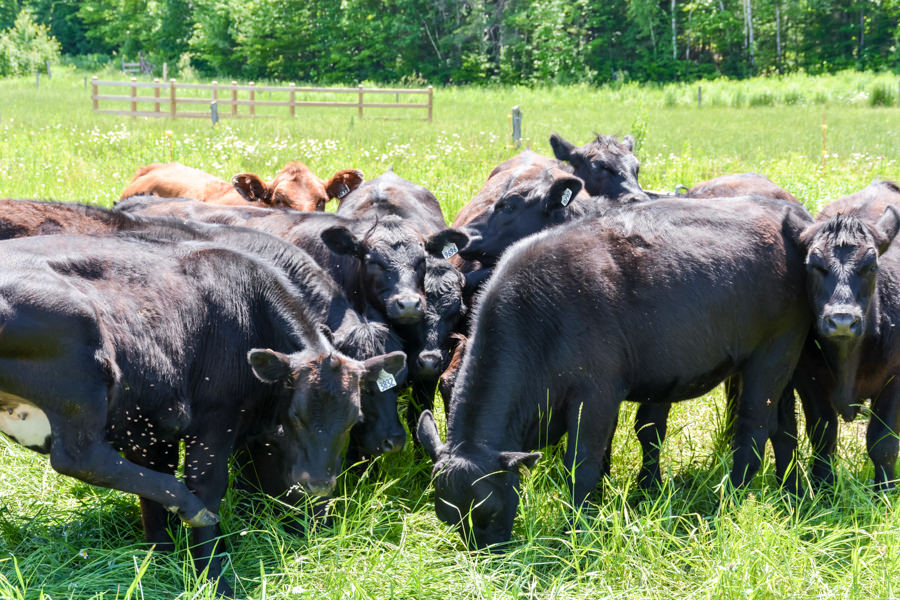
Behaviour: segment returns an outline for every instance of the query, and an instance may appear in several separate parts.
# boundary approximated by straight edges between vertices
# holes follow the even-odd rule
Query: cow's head
[[[521,171],[506,171],[491,178],[478,196],[491,192],[495,198],[491,205],[460,229],[468,235],[470,243],[459,253],[465,260],[478,261],[485,266],[491,266],[497,262],[505,249],[515,242],[550,226],[562,223],[574,213],[574,203],[586,200],[586,196],[578,197],[582,192],[583,184],[580,179],[560,169],[532,167]]]
[[[263,182],[258,175],[251,173],[241,173],[232,177],[232,183],[240,195],[249,202],[258,202],[269,207],[294,209],[300,211],[322,211],[330,198],[342,198],[363,182],[363,172],[351,169],[341,170],[334,174],[328,182],[324,182],[319,178],[304,164],[300,162],[289,163],[270,183]]]
[[[876,224],[868,223],[852,215],[837,215],[823,222],[809,226],[801,235],[801,243],[807,247],[807,289],[816,317],[816,331],[821,339],[848,341],[860,338],[866,329],[876,285],[879,255],[885,252],[900,228],[900,215],[894,207],[888,206]]]
[[[326,229],[321,236],[326,246],[337,254],[353,256],[361,261],[362,286],[365,291],[367,303],[386,315],[389,321],[399,324],[417,323],[423,318],[426,304],[424,293],[424,280],[426,268],[426,252],[437,256],[450,243],[463,246],[468,240],[465,235],[453,230],[443,230],[424,239],[401,219],[391,216],[380,220],[366,230],[363,235],[358,235],[343,226],[336,226]]]
[[[448,260],[429,256],[426,263],[425,287],[427,304],[424,318],[422,322],[422,348],[416,360],[415,370],[418,374],[429,377],[438,377],[448,366],[453,345],[451,337],[458,328],[466,312],[466,308],[463,298],[464,277]]]
[[[639,162],[633,151],[635,142],[631,136],[625,136],[621,142],[613,136],[598,135],[595,140],[578,148],[554,132],[549,139],[556,158],[571,164],[576,175],[584,181],[586,191],[593,196],[603,196],[612,200],[617,200],[627,197],[632,199],[645,200],[650,199],[638,184]]]
[[[401,450],[406,442],[406,431],[400,421],[398,413],[398,393],[407,379],[408,372],[404,361],[401,369],[394,371],[385,371],[377,377],[363,382],[361,393],[361,404],[363,420],[352,428],[350,435],[353,442],[363,456],[372,457]],[[398,351],[402,348],[402,340],[383,322],[364,320],[352,328],[338,341],[337,345],[341,351],[348,355],[360,358]]]
[[[470,548],[476,549],[503,544],[510,539],[518,502],[518,489],[520,481],[520,468],[532,468],[542,453],[500,452],[482,446],[467,454],[442,443],[432,413],[423,411],[417,429],[417,437],[434,463],[432,478],[435,491],[435,508],[438,518],[448,524],[458,526],[461,535]]]
[[[277,404],[267,411],[273,416],[264,435],[286,460],[282,467],[283,478],[313,495],[329,495],[333,489],[341,466],[342,453],[351,427],[362,420],[360,387],[378,378],[381,371],[396,372],[403,368],[406,356],[400,351],[357,362],[335,351],[319,354],[312,350],[283,354],[270,349],[253,349],[248,354],[248,360],[254,374],[260,381],[280,387],[281,393],[275,395]]]

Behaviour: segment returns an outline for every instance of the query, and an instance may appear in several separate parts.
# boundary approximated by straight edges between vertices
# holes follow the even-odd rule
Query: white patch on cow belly
[[[22,403],[5,405],[0,413],[0,430],[20,444],[27,447],[44,448],[51,433],[50,423],[45,413],[33,405]]]

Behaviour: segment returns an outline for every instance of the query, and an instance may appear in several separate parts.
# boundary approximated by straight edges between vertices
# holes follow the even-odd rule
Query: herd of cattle
[[[241,467],[239,480],[293,503],[332,492],[344,461],[396,451],[407,442],[396,404],[400,390],[412,387],[407,424],[434,463],[435,508],[440,520],[456,525],[472,548],[503,543],[511,537],[521,467],[533,466],[541,448],[569,434],[565,458],[575,506],[585,502],[609,468],[610,442],[622,400],[638,402],[635,427],[644,455],[638,482],[650,487],[660,480],[659,455],[671,403],[700,396],[725,380],[733,424],[732,486],[741,487],[756,474],[767,439],[772,441],[778,475],[790,491],[801,488],[793,461],[797,437],[794,390],[799,394],[814,455],[811,476],[817,486],[831,481],[838,415],[852,420],[864,399],[873,399],[867,440],[878,489],[892,488],[900,428],[900,349],[900,250],[890,246],[900,226],[900,188],[882,180],[826,206],[815,220],[792,195],[758,174],[719,177],[676,197],[641,190],[632,140],[602,136],[579,148],[554,133],[550,140],[556,159],[525,152],[495,167],[481,190],[448,226],[433,193],[390,172],[365,182],[359,170],[342,170],[324,182],[301,163],[290,163],[270,184],[247,172],[227,182],[180,164],[142,166],[112,210],[76,204],[22,200],[0,200],[0,235],[6,256],[0,284],[0,430],[24,446],[49,454],[53,469],[93,484],[138,494],[146,540],[166,548],[178,519],[193,527],[195,565],[219,578],[217,511],[227,486],[229,459]],[[442,441],[430,410],[439,386],[447,412],[447,439]],[[331,197],[340,201],[335,213],[321,212]],[[176,477],[183,447],[183,478]],[[220,594],[232,591],[219,579]]]

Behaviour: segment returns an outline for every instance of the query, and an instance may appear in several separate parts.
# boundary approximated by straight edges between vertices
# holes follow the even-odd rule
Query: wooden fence
[[[138,82],[135,77],[128,81],[102,81],[92,77],[92,100],[94,112],[138,117],[211,118],[210,105],[215,102],[217,118],[250,118],[273,115],[271,111],[265,115],[257,115],[257,107],[282,107],[288,109],[283,114],[295,117],[297,108],[312,107],[333,107],[355,109],[359,118],[364,118],[364,109],[407,109],[424,111],[423,120],[431,122],[433,117],[433,88],[421,89],[407,89],[365,88],[361,85],[356,88],[331,88],[297,87],[292,83],[287,86],[257,86],[252,82],[246,85],[239,85],[233,80],[230,85],[221,85],[214,81],[210,84],[178,84],[174,78],[165,83],[156,78],[153,82]],[[346,102],[333,102],[297,99],[297,95],[353,95],[354,100]],[[100,102],[130,103],[130,110],[100,109]],[[100,94],[100,87],[115,88],[128,87],[128,95]],[[426,97],[426,102],[400,102],[400,95],[421,95]],[[383,97],[393,95],[396,101],[366,102],[366,96]],[[186,110],[199,105],[206,105],[207,111],[201,112]],[[269,92],[269,100],[263,100],[256,97],[262,92]],[[271,100],[272,93],[287,98],[283,100]],[[146,109],[139,110],[138,104],[149,105]],[[153,95],[140,95],[145,91]],[[399,117],[380,117],[374,118],[403,118]]]

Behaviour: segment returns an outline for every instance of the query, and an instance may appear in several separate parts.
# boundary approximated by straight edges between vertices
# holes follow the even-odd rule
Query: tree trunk
[[[782,72],[782,59],[781,36],[780,4],[776,1],[775,6],[776,28],[776,41],[777,57],[776,61],[777,71],[780,75]]]
[[[754,36],[752,14],[752,7],[751,0],[746,0],[748,36],[748,45],[751,67],[755,67],[754,40]]]
[[[672,37],[672,51],[673,61],[677,60],[677,40],[676,17],[676,0],[671,0],[671,15]]]

